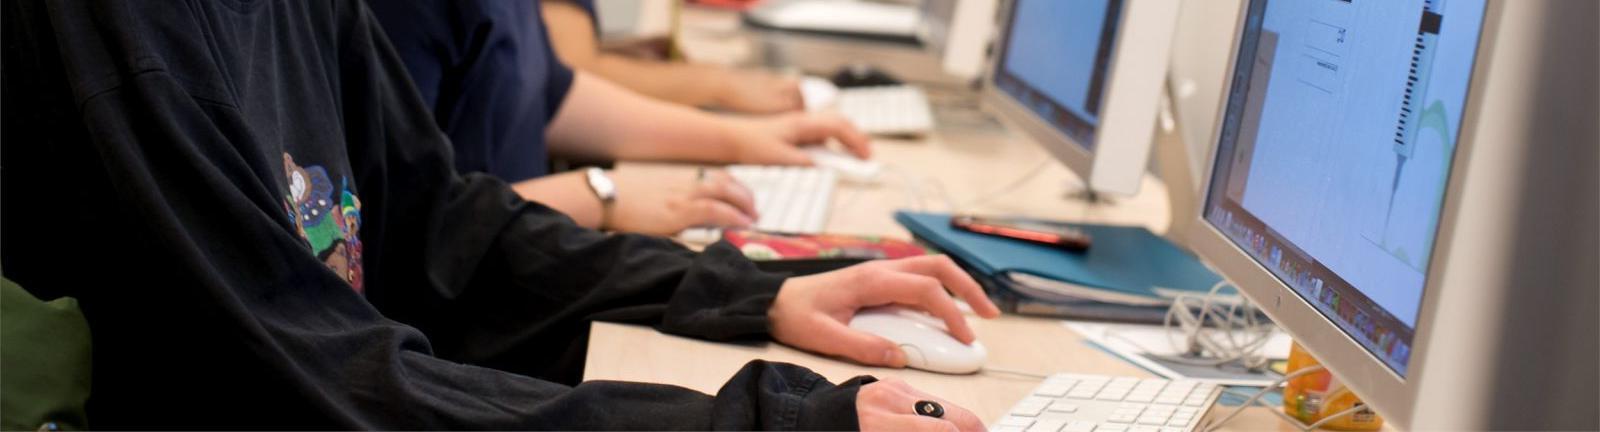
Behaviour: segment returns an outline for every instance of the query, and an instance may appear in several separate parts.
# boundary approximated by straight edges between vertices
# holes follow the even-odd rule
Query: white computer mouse
[[[849,324],[851,328],[880,336],[900,345],[907,357],[908,367],[935,372],[953,374],[968,374],[978,372],[986,361],[987,351],[981,342],[974,341],[972,345],[963,344],[949,334],[943,321],[926,313],[897,306],[887,306],[859,310]]]
[[[839,93],[839,89],[831,82],[822,78],[807,75],[800,80],[800,89],[804,108],[808,111],[818,111],[832,107]]]
[[[876,161],[860,159],[853,155],[819,145],[802,148],[816,166],[834,171],[844,179],[855,183],[866,184],[871,184],[875,182],[883,170],[882,164]]]

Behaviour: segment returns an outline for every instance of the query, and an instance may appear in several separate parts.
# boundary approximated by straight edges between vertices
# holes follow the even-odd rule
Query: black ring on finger
[[[945,412],[944,408],[937,402],[925,400],[914,403],[914,412],[918,415],[936,418],[942,418]]]

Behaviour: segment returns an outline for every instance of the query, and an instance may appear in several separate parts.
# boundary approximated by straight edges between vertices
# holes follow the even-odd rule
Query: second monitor
[[[1007,4],[1005,30],[983,92],[984,104],[1043,146],[1085,181],[1088,192],[1105,192],[1130,195],[1138,192],[1148,160],[1178,9],[1176,2],[1151,0],[1017,0]]]

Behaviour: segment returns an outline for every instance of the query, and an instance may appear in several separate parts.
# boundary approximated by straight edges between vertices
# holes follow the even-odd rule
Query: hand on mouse
[[[999,310],[985,295],[976,282],[944,255],[935,255],[892,260],[878,260],[826,273],[788,279],[782,286],[769,312],[774,339],[794,347],[823,354],[845,357],[867,365],[905,367],[907,362],[905,355],[895,343],[881,337],[849,328],[848,324],[858,310],[871,307],[898,304],[925,311],[944,322],[954,338],[968,345],[976,340],[975,334],[946,290],[966,301],[980,317],[993,318],[999,316]]]
[[[858,425],[861,431],[959,431],[976,432],[985,430],[983,423],[970,411],[944,400],[919,391],[902,381],[892,378],[885,378],[861,387],[858,392],[856,402]],[[918,415],[912,410],[919,401],[935,401],[944,409],[944,414],[938,418]]]
[[[790,165],[809,165],[812,159],[797,147],[808,145],[821,145],[831,138],[838,140],[848,152],[862,159],[870,158],[870,139],[845,118],[834,113],[790,113],[763,117],[747,118],[731,118],[730,138],[736,153],[733,162],[751,164]]]

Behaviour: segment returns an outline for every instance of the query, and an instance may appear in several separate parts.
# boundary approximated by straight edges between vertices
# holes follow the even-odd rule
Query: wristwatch
[[[600,228],[604,229],[610,226],[610,220],[611,210],[616,199],[617,191],[616,185],[603,169],[595,167],[586,168],[585,174],[588,185],[600,202],[602,207]]]

